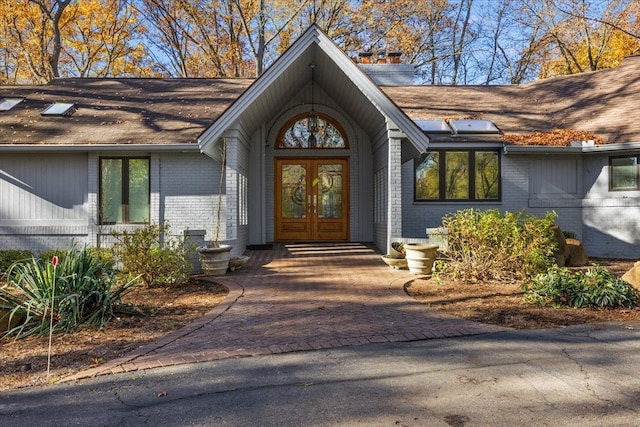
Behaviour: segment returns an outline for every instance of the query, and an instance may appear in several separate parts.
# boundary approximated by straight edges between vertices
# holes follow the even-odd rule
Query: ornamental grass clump
[[[52,333],[68,332],[81,326],[102,327],[110,321],[121,304],[122,295],[134,285],[133,281],[121,284],[117,283],[113,265],[96,257],[86,248],[78,251],[73,247],[64,253],[55,269],[50,261],[43,261],[35,258],[12,265],[7,272],[7,283],[0,287],[0,305],[10,309],[8,317],[22,320],[18,325],[7,331],[0,331],[0,335],[12,336],[20,338],[32,335],[44,335],[50,332],[51,307],[53,307]]]
[[[486,280],[516,280],[529,277],[540,272],[545,271],[554,263],[554,251],[557,245],[553,229],[555,213],[548,213],[542,218],[526,215],[522,212],[507,212],[503,214],[497,209],[483,211],[472,209],[466,209],[444,216],[442,223],[448,234],[448,244],[445,254],[448,261],[442,265],[442,272],[458,280],[473,283]]]
[[[534,304],[541,306],[585,308],[627,308],[636,307],[640,301],[638,291],[626,282],[618,278],[604,267],[594,265],[585,272],[573,272],[563,267],[553,267],[546,272],[537,275],[523,285],[524,299],[525,303]]]

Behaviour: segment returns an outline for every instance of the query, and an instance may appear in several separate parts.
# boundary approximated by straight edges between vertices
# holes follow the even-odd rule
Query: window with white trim
[[[622,156],[610,157],[610,190],[614,191],[635,190],[640,190],[640,155],[629,155],[627,156]]]

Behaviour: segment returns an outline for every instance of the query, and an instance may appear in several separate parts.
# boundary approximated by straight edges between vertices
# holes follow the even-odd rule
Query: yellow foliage
[[[541,63],[540,78],[611,68],[617,67],[625,57],[640,52],[640,39],[630,34],[640,34],[640,2],[631,2],[626,9],[615,15],[608,11],[603,18],[603,22],[595,22],[582,18],[574,18],[557,25],[550,30],[546,37],[546,51],[540,53]]]
[[[141,24],[136,9],[132,8],[129,2],[122,0],[93,0],[73,1],[62,8],[58,19],[53,12],[55,3],[59,9],[63,6],[59,0],[39,3],[33,0],[0,0],[0,23],[3,33],[0,51],[5,52],[2,67],[4,74],[0,79],[8,83],[44,83],[52,79],[58,71],[61,76],[104,76],[135,75],[142,76],[151,74],[151,68],[145,64],[146,50],[142,44],[133,42],[146,30]],[[56,51],[55,36],[58,31],[60,35],[60,48]],[[45,5],[51,8],[44,10]]]

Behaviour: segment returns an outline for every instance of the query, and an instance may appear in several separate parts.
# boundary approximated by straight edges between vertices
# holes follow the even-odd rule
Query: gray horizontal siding
[[[0,210],[0,226],[27,226],[77,224],[87,224],[88,219],[87,204],[87,156],[83,154],[11,154],[0,157],[0,199],[2,203]]]

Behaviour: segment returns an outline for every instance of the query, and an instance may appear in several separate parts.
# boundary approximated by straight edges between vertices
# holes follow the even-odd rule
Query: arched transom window
[[[305,113],[297,116],[287,122],[280,132],[276,144],[276,148],[283,149],[304,149],[308,148],[327,149],[339,149],[348,148],[348,144],[346,136],[342,128],[335,120],[328,116],[321,114],[317,114],[317,129],[315,133],[309,132],[308,119],[308,114]]]

